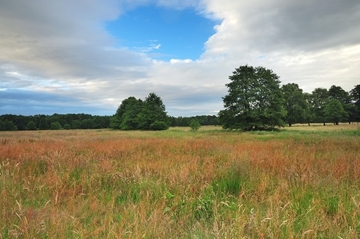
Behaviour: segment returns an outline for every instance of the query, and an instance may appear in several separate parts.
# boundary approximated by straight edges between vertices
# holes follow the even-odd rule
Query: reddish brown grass
[[[105,238],[237,238],[241,237],[270,238],[328,238],[332,237],[355,238],[360,234],[360,146],[358,137],[340,137],[315,135],[279,137],[276,133],[270,133],[271,139],[254,134],[224,132],[220,131],[198,134],[179,132],[174,134],[142,132],[89,131],[46,131],[42,132],[23,132],[1,133],[0,138],[0,196],[1,238],[76,238],[100,237]],[[241,190],[236,195],[215,189],[218,181],[234,169],[243,181]]]

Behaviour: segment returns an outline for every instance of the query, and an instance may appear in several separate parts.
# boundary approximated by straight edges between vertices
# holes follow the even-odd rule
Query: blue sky
[[[218,21],[207,18],[198,13],[192,8],[178,9],[150,5],[139,7],[131,10],[117,19],[106,24],[106,29],[110,34],[116,38],[118,47],[126,47],[134,51],[142,52],[147,54],[153,59],[168,61],[172,59],[188,59],[195,60],[199,58],[204,51],[204,44],[210,36],[215,33],[214,27]]]
[[[360,82],[360,2],[356,0],[307,0],[303,1],[259,0],[252,1],[216,0],[111,0],[107,1],[97,0],[58,1],[38,0],[27,1],[17,0],[0,0],[0,114],[21,114],[26,115],[64,113],[87,113],[95,115],[112,115],[123,100],[131,96],[143,99],[153,91],[162,98],[169,116],[213,115],[223,108],[222,98],[227,92],[226,85],[234,69],[242,65],[262,66],[273,70],[280,78],[282,84],[296,83],[307,93],[319,87],[329,88],[333,85],[337,85],[348,91]]]

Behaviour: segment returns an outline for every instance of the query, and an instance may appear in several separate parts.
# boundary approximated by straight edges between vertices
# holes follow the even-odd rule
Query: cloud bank
[[[151,92],[157,93],[163,100],[170,115],[181,116],[215,114],[222,109],[222,98],[227,92],[225,85],[235,68],[245,64],[269,68],[279,75],[282,83],[296,83],[307,93],[318,87],[328,88],[332,85],[339,85],[348,91],[360,82],[360,2],[356,0],[310,0],[300,1],[288,0],[220,1],[214,0],[192,1],[153,1],[141,0],[135,1],[65,0],[56,2],[43,0],[26,1],[14,0],[10,1],[0,0],[0,114],[13,113],[17,114],[60,113],[72,112],[98,114],[113,114],[122,100],[130,96],[144,98]],[[135,51],[117,45],[111,34],[105,30],[106,23],[121,17],[127,10],[149,4],[177,9],[193,8],[207,18],[216,19],[219,23],[214,26],[215,32],[204,44],[204,52],[197,60],[175,59],[168,61],[159,61],[151,57],[151,52]]]

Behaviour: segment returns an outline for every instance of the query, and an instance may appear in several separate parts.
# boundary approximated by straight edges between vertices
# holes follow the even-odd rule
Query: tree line
[[[97,129],[110,128],[112,116],[95,116],[88,114],[64,114],[42,115],[24,116],[20,115],[6,114],[0,116],[0,131],[29,130],[49,130],[72,129]],[[192,119],[197,119],[201,125],[217,125],[219,124],[217,115],[202,115],[204,116],[178,117],[168,116],[167,121],[171,127],[180,126],[188,127]]]
[[[296,83],[290,83],[280,86],[280,82],[279,77],[272,70],[261,67],[254,67],[246,65],[235,69],[233,75],[229,76],[230,83],[226,84],[229,93],[223,99],[224,105],[224,109],[219,112],[219,116],[220,124],[226,129],[254,130],[271,129],[287,125],[291,126],[295,123],[324,123],[331,122],[337,125],[341,122],[360,122],[360,85],[356,85],[351,91],[347,92],[339,86],[332,85],[329,89],[323,88],[316,88],[310,93],[304,93],[302,89]]]
[[[64,114],[42,115],[25,116],[8,114],[0,116],[0,130],[4,131],[13,130],[48,130],[71,129],[93,129],[108,128],[110,123],[110,116],[93,116],[89,114]]]
[[[214,115],[207,115],[188,117],[175,117],[167,115],[165,106],[161,98],[156,93],[150,93],[144,100],[138,99],[132,96],[122,101],[113,117],[111,117],[110,126],[112,129],[129,130],[165,130],[172,126],[189,126],[192,120],[196,120],[201,125],[218,125],[219,123],[218,117]]]
[[[93,129],[108,128],[124,130],[165,130],[172,126],[188,126],[194,121],[202,125],[221,125],[225,129],[255,130],[270,129],[287,125],[291,126],[296,123],[321,123],[325,125],[328,121],[337,124],[341,122],[360,122],[360,85],[356,85],[351,91],[347,92],[339,86],[333,85],[328,89],[324,88],[316,88],[310,93],[303,92],[298,84],[290,83],[280,86],[279,76],[269,69],[245,65],[235,69],[233,75],[229,76],[230,83],[226,84],[229,93],[222,98],[224,103],[224,109],[219,111],[218,115],[205,115],[189,117],[176,117],[168,116],[162,99],[156,93],[151,93],[143,100],[131,96],[121,102],[114,115],[110,116],[93,116],[89,114],[63,114],[24,116],[7,114],[0,116],[0,130],[46,130],[69,129]]]

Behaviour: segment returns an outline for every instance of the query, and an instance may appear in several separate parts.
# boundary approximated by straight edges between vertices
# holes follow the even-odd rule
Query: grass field
[[[161,132],[94,130],[0,132],[0,238],[355,238],[360,238],[360,125],[345,125],[307,126],[298,125],[275,132],[255,132],[245,133],[222,130],[218,127],[203,127],[197,132],[190,132],[188,128],[174,128]]]

